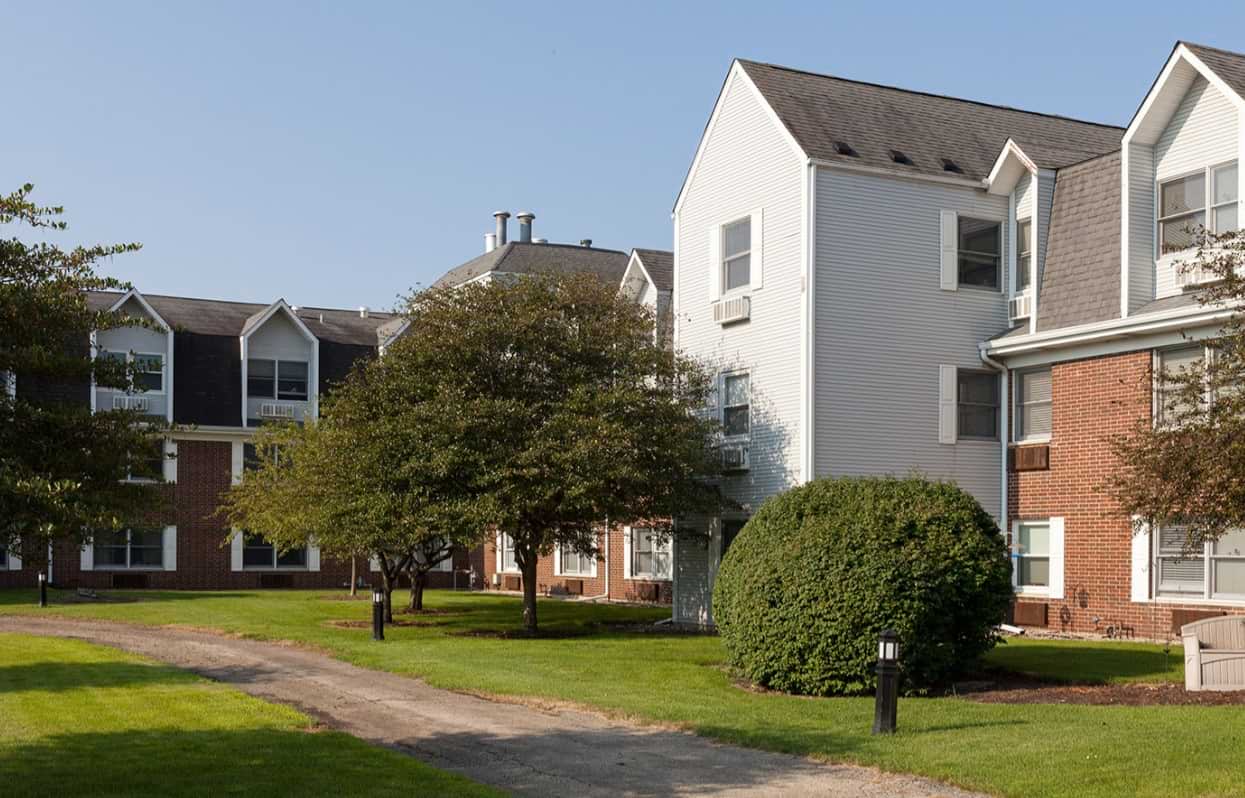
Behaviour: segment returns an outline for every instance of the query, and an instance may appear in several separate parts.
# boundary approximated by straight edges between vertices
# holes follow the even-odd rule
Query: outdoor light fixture
[[[48,607],[47,596],[47,575],[43,572],[38,573],[39,593],[39,607],[44,608]]]
[[[374,641],[384,641],[384,615],[385,595],[383,589],[379,586],[373,588],[372,601],[373,612],[372,617],[373,622],[372,627],[373,628],[372,637]]]
[[[878,649],[878,662],[876,670],[878,677],[873,734],[889,734],[895,732],[897,723],[897,700],[900,647],[898,634],[894,630],[886,629],[879,634]]]

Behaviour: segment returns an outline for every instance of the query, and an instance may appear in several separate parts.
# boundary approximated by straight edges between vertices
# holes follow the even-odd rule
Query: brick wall
[[[1184,606],[1160,602],[1135,603],[1130,600],[1132,528],[1129,518],[1103,490],[1105,478],[1117,465],[1109,444],[1114,435],[1129,432],[1151,419],[1150,350],[1055,364],[1052,369],[1052,429],[1048,470],[1009,473],[1009,521],[1061,517],[1065,518],[1064,600],[1018,599],[1020,605],[1047,604],[1048,627],[1054,630],[1128,637],[1166,639],[1170,636],[1173,609],[1207,610],[1207,606]]]

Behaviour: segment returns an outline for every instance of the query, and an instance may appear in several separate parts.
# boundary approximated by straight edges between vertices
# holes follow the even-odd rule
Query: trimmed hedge
[[[732,544],[720,568],[713,591],[714,616],[732,665],[756,684],[791,693],[825,695],[860,693],[876,686],[877,636],[885,627],[897,630],[902,642],[901,665],[906,690],[942,684],[975,662],[996,643],[995,627],[1002,622],[1012,597],[1011,567],[1004,539],[995,523],[974,498],[953,484],[913,478],[843,478],[817,480],[768,500],[753,516]]]

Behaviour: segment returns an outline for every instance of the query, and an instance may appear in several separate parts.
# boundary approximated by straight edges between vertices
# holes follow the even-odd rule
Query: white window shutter
[[[944,210],[940,212],[940,238],[941,242],[940,255],[940,289],[948,291],[954,291],[958,289],[958,216],[956,211]]]
[[[1151,597],[1151,536],[1149,526],[1144,524],[1133,533],[1131,552],[1131,574],[1130,599],[1134,602],[1148,602]]]
[[[1057,600],[1064,598],[1064,563],[1065,559],[1064,532],[1064,519],[1060,517],[1051,517],[1049,521],[1049,579],[1048,598]]]
[[[716,302],[720,298],[721,292],[721,229],[717,224],[710,228],[708,237],[709,243],[708,251],[709,255],[709,278],[708,282],[709,288],[709,298],[711,302]]]
[[[233,441],[231,447],[231,461],[232,483],[237,484],[241,482],[244,469],[244,443],[241,441]]]
[[[80,570],[84,572],[94,571],[93,555],[94,553],[93,546],[93,541],[89,540],[82,546],[80,553]]]
[[[8,569],[12,571],[21,570],[22,566],[21,557],[14,553],[9,553],[8,560]]]
[[[231,570],[237,572],[243,570],[243,555],[244,533],[240,530],[236,530],[231,540]]]
[[[177,567],[177,526],[166,526],[163,531],[162,539],[163,549],[163,566],[165,571],[176,571]]]
[[[307,548],[307,566],[309,571],[318,573],[321,569],[321,560],[319,547],[313,543],[309,542]]]
[[[939,366],[939,444],[955,444],[958,436],[957,387],[957,366],[944,364]]]
[[[553,551],[554,561],[554,576],[561,576],[561,563],[562,559],[560,549],[562,544],[556,544]]]
[[[750,258],[750,288],[754,291],[763,287],[763,271],[764,265],[763,260],[764,242],[763,209],[756,209],[751,213],[750,228],[751,243]]]
[[[495,559],[496,563],[495,568],[495,572],[501,572],[503,569],[503,558],[502,547],[503,543],[502,536],[500,533],[495,536]]]
[[[633,528],[629,526],[624,528],[624,579],[628,579],[632,578],[631,566],[632,554],[632,544]]]
[[[166,440],[164,448],[166,456],[163,462],[163,477],[166,482],[171,483],[177,483],[177,459],[178,445],[176,441],[170,440]]]
[[[1009,554],[1012,565],[1011,580],[1014,592],[1019,589],[1019,523],[1012,525],[1009,549]]]

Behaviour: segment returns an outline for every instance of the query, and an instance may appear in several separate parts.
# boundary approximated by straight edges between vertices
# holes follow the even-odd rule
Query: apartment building
[[[1155,637],[1198,613],[1245,609],[1245,540],[1231,535],[1191,562],[1174,550],[1178,530],[1133,532],[1133,525],[1100,490],[1113,465],[1107,437],[1151,418],[1153,364],[1192,357],[1223,316],[1195,302],[1199,275],[1183,276],[1174,265],[1191,244],[1189,221],[1220,231],[1236,227],[1245,56],[1179,42],[1128,129],[742,61],[733,62],[673,210],[675,344],[719,368],[717,409],[723,425],[724,490],[742,509],[725,517],[680,519],[709,541],[677,541],[673,590],[676,621],[712,623],[711,596],[717,565],[748,516],[769,496],[819,476],[917,473],[959,483],[993,514],[1014,545],[1017,622],[1077,631]]]

